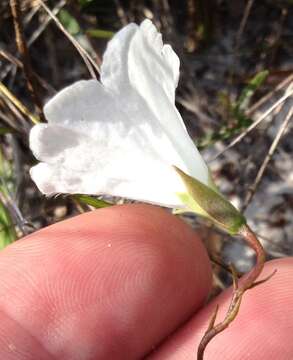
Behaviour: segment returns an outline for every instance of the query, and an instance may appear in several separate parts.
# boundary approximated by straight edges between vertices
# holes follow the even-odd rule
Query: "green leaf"
[[[4,248],[8,245],[13,242],[17,239],[17,237],[13,222],[9,213],[9,212],[1,200],[0,203],[0,249]]]
[[[108,207],[114,205],[110,203],[100,199],[98,199],[94,197],[86,195],[79,194],[77,195],[73,195],[73,197],[84,204],[92,206],[96,208],[103,208]]]
[[[188,175],[176,167],[174,167],[186,186],[187,192],[183,193],[177,194],[183,203],[185,203],[190,210],[202,216],[210,219],[217,225],[232,234],[236,234],[239,230],[246,222],[245,218],[235,207],[213,188],[205,185],[196,179]]]
[[[246,110],[252,97],[255,93],[257,89],[261,86],[266,79],[269,73],[267,70],[258,73],[249,81],[248,85],[244,88],[236,102],[232,103],[229,97],[225,92],[221,92],[218,94],[220,103],[224,108],[227,113],[229,114],[228,119],[217,131],[211,133],[207,133],[204,137],[197,139],[196,145],[200,150],[204,148],[213,144],[218,141],[223,141],[231,138],[250,126],[253,120],[245,114],[245,110]]]
[[[115,33],[111,31],[104,30],[98,29],[90,29],[85,32],[92,37],[105,39],[109,39],[113,37]]]
[[[80,31],[80,27],[78,23],[74,17],[66,10],[63,9],[59,11],[58,17],[59,19],[62,24],[71,35],[77,35]]]
[[[242,111],[246,109],[248,105],[250,100],[256,91],[264,82],[269,74],[269,71],[265,70],[261,71],[254,76],[248,83],[248,84],[242,91],[240,95],[238,100],[235,105],[235,110]]]
[[[6,135],[4,134],[14,133],[15,131],[15,130],[8,127],[0,127],[0,135]]]

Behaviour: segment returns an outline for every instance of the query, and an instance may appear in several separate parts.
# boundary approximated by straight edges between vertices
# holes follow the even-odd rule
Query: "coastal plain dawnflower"
[[[179,76],[179,59],[170,46],[163,44],[161,35],[149,20],[144,20],[140,26],[130,24],[117,33],[109,43],[103,58],[100,82],[96,80],[85,80],[79,81],[61,91],[48,102],[44,108],[44,114],[49,123],[35,125],[30,134],[30,146],[36,158],[42,162],[31,169],[31,175],[40,190],[48,196],[57,193],[106,194],[129,198],[175,208],[181,208],[186,206],[177,194],[186,192],[185,185],[173,166],[175,166],[204,184],[209,185],[209,173],[208,168],[188,134],[182,119],[175,105],[175,92]]]
[[[31,176],[42,193],[49,195],[60,193],[100,195],[107,194],[147,202],[185,211],[192,211],[211,219],[218,225],[232,233],[236,232],[244,222],[243,218],[231,204],[218,194],[212,181],[207,166],[187,132],[185,125],[175,105],[175,92],[179,77],[179,59],[170,45],[164,45],[160,34],[150,20],[144,20],[141,25],[129,24],[116,34],[108,44],[101,68],[100,80],[85,80],[79,81],[61,91],[48,102],[44,108],[44,113],[48,123],[37,124],[32,129],[30,135],[30,146],[36,158],[42,162],[31,169]]]

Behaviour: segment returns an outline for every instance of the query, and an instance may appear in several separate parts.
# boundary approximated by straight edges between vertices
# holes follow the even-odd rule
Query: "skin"
[[[190,227],[164,210],[149,205],[128,205],[112,207],[88,213],[43,229],[8,247],[0,253],[0,359],[10,360],[39,359],[68,359],[72,360],[125,359],[195,359],[197,345],[207,325],[215,305],[220,304],[219,320],[222,316],[229,301],[230,289],[225,292],[207,306],[204,306],[211,284],[211,268],[206,251],[199,238]],[[293,281],[293,259],[283,259],[267,263],[263,276],[278,268],[277,273],[271,280],[247,293],[244,297],[239,316],[230,327],[211,342],[207,349],[205,359],[238,360],[293,360],[293,343],[291,339],[293,331]]]

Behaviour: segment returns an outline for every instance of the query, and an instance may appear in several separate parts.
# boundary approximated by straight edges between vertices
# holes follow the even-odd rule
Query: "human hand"
[[[223,315],[230,300],[231,291],[227,290],[207,306],[203,306],[211,286],[211,269],[205,249],[200,240],[188,225],[160,208],[144,205],[125,205],[103,209],[85,214],[49,227],[13,244],[0,253],[0,360],[48,359],[91,360],[140,359],[145,357],[149,359],[195,359],[197,347],[217,303],[220,307],[219,320]],[[245,294],[238,317],[229,328],[212,340],[205,353],[205,360],[293,360],[293,344],[290,340],[293,332],[293,288],[292,279],[293,273],[292,258],[268,262],[262,277],[270,274],[275,267],[279,271],[271,280]]]

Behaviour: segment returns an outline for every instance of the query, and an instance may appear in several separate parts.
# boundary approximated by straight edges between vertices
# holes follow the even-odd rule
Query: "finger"
[[[292,340],[293,326],[293,304],[292,300],[293,296],[293,258],[272,261],[266,264],[262,278],[272,273],[275,268],[278,272],[268,281],[246,293],[242,301],[239,314],[230,327],[213,339],[206,349],[205,360],[219,359],[224,360],[293,360],[293,344]],[[222,319],[229,303],[232,291],[226,291],[192,318],[188,323],[168,340],[152,355],[147,359],[189,360],[196,358],[196,350],[200,340],[207,327],[212,312],[217,304],[221,307],[217,320]]]
[[[0,283],[0,359],[8,359],[104,359],[139,359],[182,323],[203,304],[210,288],[211,274],[207,254],[199,239],[187,225],[164,210],[146,205],[130,205],[113,207],[82,215],[42,230],[9,247],[0,254],[0,270],[2,275]]]

